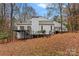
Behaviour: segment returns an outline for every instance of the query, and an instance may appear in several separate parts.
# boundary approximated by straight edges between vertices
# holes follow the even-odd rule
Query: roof
[[[61,27],[61,23],[55,22],[57,21],[53,21],[54,26],[57,27]],[[66,27],[63,25],[62,23],[62,27]]]
[[[43,17],[37,17],[39,18],[35,17],[37,18],[33,18],[29,20],[33,20],[44,21],[51,21]]]
[[[45,19],[47,18],[40,17],[38,18],[32,18],[31,21],[38,22],[39,22],[39,25],[53,25],[53,21],[51,20]]]
[[[18,25],[31,25],[33,23],[30,21],[19,21],[15,23]]]
[[[61,27],[61,23],[59,23],[55,21],[49,20],[45,18],[41,17],[37,17],[39,18],[33,18],[29,20],[25,21],[17,21],[16,24],[19,25],[32,25],[32,21],[36,21],[34,22],[38,21],[39,23],[39,25],[54,25],[56,27]],[[63,27],[65,27],[64,24]]]
[[[54,25],[53,22],[54,21],[39,21],[39,25]]]

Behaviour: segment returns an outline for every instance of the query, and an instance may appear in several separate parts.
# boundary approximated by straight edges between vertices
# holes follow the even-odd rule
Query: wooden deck
[[[24,36],[25,37],[20,39],[29,39],[42,37],[47,37],[51,35],[52,34],[48,34],[38,33],[33,33],[31,34],[26,31],[27,30],[13,30],[16,32],[23,32],[24,34],[23,33]]]

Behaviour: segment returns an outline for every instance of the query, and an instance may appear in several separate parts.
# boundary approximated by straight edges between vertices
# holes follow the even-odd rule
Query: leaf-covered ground
[[[79,33],[66,33],[62,34],[58,34],[52,35],[48,37],[44,37],[31,39],[23,40],[17,40],[13,42],[2,44],[0,44],[0,55],[9,55],[14,56],[12,55],[17,56],[21,56],[19,55],[23,56],[32,55],[38,56],[36,55],[41,56],[39,55],[43,56],[46,55],[46,56],[50,55],[48,56],[55,55],[79,55]]]

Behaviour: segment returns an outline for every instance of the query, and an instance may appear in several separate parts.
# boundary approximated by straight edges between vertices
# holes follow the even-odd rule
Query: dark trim
[[[31,24],[16,24],[19,25],[33,25]]]
[[[25,32],[27,30],[14,30],[12,31],[19,32]]]
[[[38,24],[41,25],[55,25],[53,24]]]

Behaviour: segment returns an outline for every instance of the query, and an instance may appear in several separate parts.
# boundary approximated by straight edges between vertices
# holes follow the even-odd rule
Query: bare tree
[[[62,28],[63,22],[62,24],[63,20],[62,11],[63,10],[62,3],[59,3],[59,9],[60,13],[61,25],[61,31],[62,33]]]
[[[23,12],[22,15],[25,21],[26,17],[28,19],[32,17],[32,16],[36,16],[36,12],[34,8],[31,6],[27,6],[27,4],[23,4],[23,9],[22,7]]]
[[[79,11],[78,6],[79,8],[78,4],[71,3],[73,4],[68,3],[67,7],[68,13],[67,12],[68,18],[68,26],[69,26],[68,30],[73,31],[71,32],[78,31],[78,25],[77,21],[78,9]]]
[[[11,4],[11,11],[10,15],[11,23],[11,38],[13,41],[13,4],[11,2],[10,6]]]

